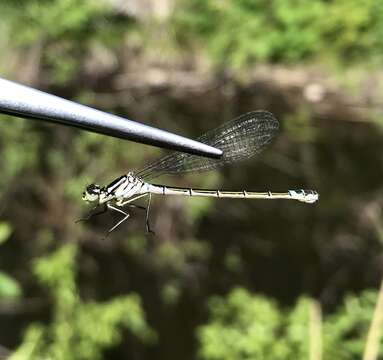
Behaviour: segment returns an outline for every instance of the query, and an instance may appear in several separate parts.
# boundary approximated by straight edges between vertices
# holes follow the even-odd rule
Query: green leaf
[[[10,224],[5,222],[0,222],[0,244],[5,243],[3,242],[7,241],[10,236],[12,232],[12,228]]]
[[[0,272],[0,298],[16,298],[20,297],[21,293],[21,289],[18,283],[18,282],[8,275],[3,272]]]

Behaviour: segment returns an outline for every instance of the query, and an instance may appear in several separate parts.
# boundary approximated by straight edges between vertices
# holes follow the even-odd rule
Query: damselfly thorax
[[[224,153],[221,159],[210,159],[188,154],[180,153],[171,154],[151,164],[138,172],[130,172],[116,179],[106,186],[102,187],[98,185],[89,185],[83,193],[83,200],[93,203],[97,206],[104,205],[103,210],[88,217],[104,212],[109,209],[119,212],[125,216],[107,232],[111,232],[129,217],[129,213],[121,208],[128,207],[138,207],[146,210],[146,222],[147,230],[150,231],[149,222],[149,209],[152,194],[161,195],[195,196],[242,199],[281,199],[296,200],[306,203],[313,203],[317,201],[319,196],[317,192],[312,190],[290,190],[283,192],[273,192],[269,191],[259,192],[245,190],[237,191],[228,191],[174,187],[158,184],[154,184],[150,181],[157,176],[168,174],[181,174],[192,172],[209,170],[248,158],[260,152],[271,140],[279,129],[278,121],[271,113],[264,111],[255,111],[243,115],[201,136],[197,140],[221,149]],[[133,202],[144,197],[148,198],[146,207],[140,206]]]

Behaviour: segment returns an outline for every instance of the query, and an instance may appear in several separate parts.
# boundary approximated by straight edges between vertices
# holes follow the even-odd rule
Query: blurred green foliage
[[[2,8],[3,16],[2,22],[6,25],[4,29],[3,40],[7,39],[9,48],[20,48],[27,47],[33,44],[39,44],[43,50],[40,61],[44,63],[49,80],[56,85],[63,84],[74,77],[82,66],[82,60],[90,51],[95,44],[101,44],[112,47],[118,45],[121,40],[120,36],[123,32],[119,21],[110,21],[111,9],[105,1],[78,0],[56,0],[50,1],[34,0],[28,1],[19,0],[15,1],[1,1],[5,4]],[[125,21],[124,26],[125,30],[129,24]]]
[[[121,338],[121,329],[126,328],[139,339],[146,343],[152,343],[156,338],[155,333],[146,323],[140,300],[137,295],[120,296],[106,302],[100,303],[93,301],[82,302],[75,283],[76,262],[76,245],[66,245],[52,254],[35,261],[33,268],[34,273],[39,282],[48,289],[54,303],[51,323],[47,325],[39,324],[32,324],[27,329],[22,344],[10,359],[63,359],[102,359],[102,350],[118,343]]]
[[[0,270],[0,300],[6,300],[15,299],[19,298],[22,294],[22,290],[20,285],[13,277],[6,273]],[[12,233],[12,228],[9,223],[5,222],[0,222],[0,246],[7,241]]]
[[[342,304],[336,312],[326,317],[323,326],[323,344],[325,359],[338,359],[343,360],[361,358],[365,347],[365,343],[369,327],[370,327],[374,309],[377,301],[377,292],[373,290],[366,290],[358,296],[347,296]],[[379,360],[383,355],[383,340],[380,341]]]
[[[71,0],[36,1],[19,1],[6,2],[5,10],[9,16],[8,19],[14,28],[18,27],[19,31],[14,32],[13,36],[19,44],[29,44],[41,39],[42,37],[46,39],[69,39],[80,36],[82,41],[91,31],[92,21],[104,15],[108,8],[103,1],[98,2],[94,1],[84,0],[77,1]],[[28,27],[19,28],[20,23],[28,24]],[[22,6],[23,11],[19,11]]]
[[[0,159],[0,165],[2,169],[2,177],[0,180],[0,187],[4,189],[11,183],[13,178],[19,175],[20,171],[27,171],[37,166],[39,152],[38,150],[41,143],[38,132],[34,131],[32,127],[25,120],[14,118],[4,115],[0,115],[0,131],[2,135],[0,139],[0,150],[2,155]],[[23,151],[20,151],[18,144],[24,143]],[[27,132],[30,141],[25,141]],[[13,126],[9,126],[11,120]]]
[[[177,0],[174,15],[167,21],[171,36],[166,37],[172,44],[171,48],[181,50],[206,50],[206,54],[210,56],[216,65],[233,67],[236,71],[247,65],[263,62],[297,63],[315,59],[319,61],[334,61],[339,65],[362,63],[379,64],[383,53],[383,3],[373,0],[342,0],[338,1],[316,0],[242,0],[238,1],[232,0]],[[141,23],[132,18],[120,22],[118,17],[113,17],[112,7],[105,1],[75,0],[56,0],[48,2],[40,0],[22,1],[3,1],[4,22],[4,36],[11,40],[9,46],[18,47],[41,41],[45,49],[43,57],[52,82],[64,83],[74,77],[81,66],[81,60],[96,43],[114,47],[121,43],[123,34],[130,30],[133,42],[140,43],[150,51],[159,45],[165,52],[162,37],[152,36],[164,24],[150,23],[151,18]],[[153,41],[147,42],[149,36]],[[21,23],[28,26],[20,27]]]
[[[5,222],[0,222],[0,245],[7,241],[10,236],[12,232],[12,228],[9,223]]]
[[[308,359],[307,333],[308,323],[307,300],[301,300],[291,314],[280,310],[272,300],[259,296],[254,296],[245,290],[239,288],[233,290],[226,298],[214,297],[209,301],[210,317],[209,322],[198,329],[198,337],[201,343],[200,354],[201,358],[210,360],[227,359],[235,360],[244,359]]]
[[[95,181],[103,184],[127,169],[143,166],[152,156],[153,149],[133,146],[112,138],[2,116],[0,123],[0,156],[2,203],[9,207],[6,220],[0,223],[0,244],[11,248],[1,252],[2,261],[12,254],[13,258],[7,261],[8,270],[0,271],[0,300],[19,299],[36,279],[41,284],[40,295],[51,299],[51,318],[45,323],[30,322],[19,348],[11,359],[101,359],[103,350],[119,344],[127,330],[144,344],[152,344],[157,335],[146,323],[140,295],[149,303],[163,336],[182,337],[201,323],[199,309],[210,294],[238,283],[248,282],[251,287],[259,270],[257,260],[269,271],[278,268],[287,242],[296,253],[302,251],[297,272],[307,265],[314,228],[308,211],[278,204],[283,216],[278,216],[278,208],[237,203],[219,208],[211,199],[190,199],[187,206],[160,209],[161,224],[165,223],[165,236],[154,240],[131,228],[116,233],[111,242],[101,244],[97,242],[109,224],[105,222],[75,227],[73,223],[80,213],[80,195],[85,184]],[[186,58],[209,57],[213,63],[212,71],[230,68],[238,76],[242,70],[261,63],[301,64],[307,62],[333,62],[340,66],[381,64],[383,52],[383,2],[372,0],[210,0],[176,0],[175,13],[165,21],[117,14],[109,2],[90,0],[3,0],[0,27],[0,68],[4,74],[19,74],[23,69],[23,62],[37,54],[33,69],[37,74],[36,84],[64,96],[92,103],[98,96],[97,92],[119,91],[109,86],[120,82],[115,77],[109,78],[97,68],[88,73],[87,62],[98,56],[100,49],[110,51],[117,66],[113,70],[121,78],[131,62],[146,62],[141,53],[159,54],[165,49],[164,40],[171,42],[169,57],[187,53]],[[235,289],[226,297],[213,297],[210,302],[210,321],[198,329],[199,352],[201,359],[303,359],[308,357],[308,298],[300,297],[294,309],[285,309],[269,298],[254,295],[242,289]],[[361,356],[376,297],[376,292],[365,292],[359,297],[347,297],[343,306],[324,318],[323,330],[324,359],[353,359]],[[75,278],[77,273],[76,256],[81,245],[94,262],[104,260],[108,267],[105,273],[127,277],[141,291],[139,295],[117,296],[104,303],[82,299]],[[188,120],[204,111],[194,104],[185,110],[184,102],[170,101],[169,109],[160,109],[151,92],[144,89],[132,94],[133,103],[112,105],[108,110],[120,113],[131,111],[145,121],[156,119],[158,127],[181,126],[180,113],[190,112]],[[301,143],[314,142],[318,131],[310,122],[310,109],[303,107],[284,119],[284,128],[291,138]],[[327,213],[319,238],[328,245],[333,241],[331,223],[337,221],[342,224],[338,237],[342,237],[351,215],[335,219],[339,214],[337,207],[327,205],[335,215]],[[336,138],[336,149],[325,143],[318,145],[332,149],[329,153],[318,149],[326,164],[339,163],[341,169],[347,168],[349,159],[341,149],[343,143]],[[89,285],[95,293],[115,294],[117,286],[125,289],[125,279],[115,287],[106,281]],[[214,187],[223,180],[215,174],[201,177],[198,186]],[[53,244],[78,239],[79,246],[67,245],[50,255],[45,255]],[[26,261],[36,257],[32,274],[23,273]],[[331,181],[326,198],[336,199],[339,192]],[[240,106],[229,104],[230,112],[205,114],[206,119],[239,110]],[[160,349],[184,347],[184,343],[171,340]],[[262,177],[262,170],[252,175],[250,167],[246,177],[255,181]],[[129,47],[128,55],[118,57],[117,50]],[[303,183],[295,170],[291,184]],[[347,186],[358,178],[347,172]],[[305,244],[297,251],[297,244],[303,233]],[[372,159],[356,161],[351,155],[351,163],[365,164]],[[19,277],[9,270],[13,265],[24,277]],[[164,96],[161,87],[153,87],[158,97]],[[197,122],[187,129],[193,131],[201,127]],[[283,157],[294,158],[287,150]],[[194,356],[188,348],[183,354]],[[156,67],[162,57],[156,56]]]
[[[4,272],[0,271],[0,299],[8,299],[17,298],[21,296],[22,292],[21,288],[18,282],[10,276]]]
[[[239,69],[243,66],[260,62],[275,62],[294,63],[311,59],[328,57],[341,63],[359,62],[374,61],[379,61],[383,54],[382,32],[383,28],[383,3],[375,0],[343,0],[337,1],[315,0],[254,0],[215,0],[209,1],[199,0],[183,1],[179,3],[179,10],[175,15],[175,21],[180,42],[189,46],[197,45],[205,48],[217,64],[227,65]]]
[[[269,359],[282,360],[305,359],[309,357],[310,336],[309,329],[309,308],[311,300],[305,297],[301,297],[293,309],[284,309],[268,298],[252,294],[241,288],[233,289],[226,297],[213,297],[209,302],[209,309],[210,317],[207,323],[199,328],[197,333],[200,344],[200,359],[210,360]],[[377,298],[377,291],[365,291],[359,296],[349,296],[345,299],[345,303],[330,315],[325,316],[322,323],[323,349],[323,360],[337,359],[344,360],[362,358],[368,330]],[[383,355],[382,348],[379,356]]]

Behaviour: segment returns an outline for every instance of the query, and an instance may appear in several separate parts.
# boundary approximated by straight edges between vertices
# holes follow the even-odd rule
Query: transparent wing
[[[182,153],[173,153],[154,162],[135,174],[145,180],[153,179],[158,176],[166,174],[181,174],[191,172],[211,170],[221,166],[246,159],[262,151],[265,146],[270,142],[279,129],[279,125],[278,121],[270,112],[264,111],[254,111],[242,115],[208,132],[196,139],[196,140],[220,149],[223,151],[223,156],[219,159],[212,159],[194,155]]]

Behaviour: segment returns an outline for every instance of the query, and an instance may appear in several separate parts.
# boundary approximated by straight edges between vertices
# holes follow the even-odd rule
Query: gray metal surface
[[[222,151],[211,146],[162,130],[82,105],[23,85],[0,78],[0,112],[21,117],[38,119],[67,125],[111,136],[151,145],[193,154],[216,158],[222,157]]]

